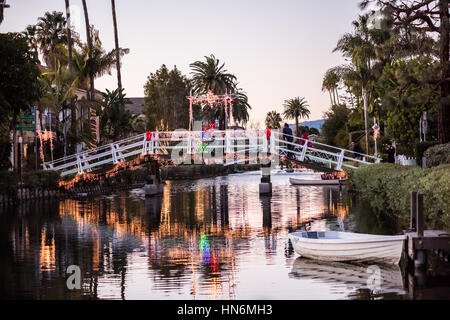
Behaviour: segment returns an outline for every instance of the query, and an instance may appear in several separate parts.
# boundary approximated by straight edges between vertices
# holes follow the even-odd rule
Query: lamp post
[[[379,138],[380,132],[380,128],[378,124],[376,123],[376,119],[374,116],[374,124],[372,128],[374,131],[373,138],[374,136],[374,155],[377,156],[377,139]]]

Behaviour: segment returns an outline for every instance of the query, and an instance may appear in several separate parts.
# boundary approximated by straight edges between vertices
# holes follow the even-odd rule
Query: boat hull
[[[345,181],[344,179],[336,180],[304,180],[300,179],[290,178],[290,183],[293,185],[305,185],[309,186],[326,185],[339,185],[344,183]]]
[[[289,277],[296,279],[311,279],[318,282],[326,283],[330,283],[335,285],[346,286],[350,289],[366,289],[370,286],[376,285],[378,293],[387,293],[408,294],[404,287],[402,274],[399,266],[383,264],[379,264],[376,269],[369,270],[370,266],[362,263],[351,263],[333,262],[315,261],[299,257],[294,262]],[[372,283],[373,275],[373,271],[379,271],[379,283]]]
[[[406,237],[404,236],[380,236],[362,235],[354,234],[348,237],[333,239],[312,239],[297,235],[294,233],[289,235],[291,242],[296,253],[307,258],[324,261],[347,262],[371,262],[391,264],[398,264],[401,258]],[[348,234],[348,233],[332,232],[338,235]]]

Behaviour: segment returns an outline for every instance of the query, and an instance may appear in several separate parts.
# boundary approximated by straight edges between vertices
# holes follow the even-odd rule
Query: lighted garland
[[[43,129],[45,130],[36,130],[37,135],[39,140],[40,140],[40,157],[43,163],[45,160],[44,161],[44,156],[43,147],[45,142],[50,141],[50,149],[52,150],[54,149],[53,140],[53,132],[51,131],[47,131],[47,129]]]
[[[229,124],[232,116],[233,118],[233,113],[234,95],[226,93],[225,95],[216,95],[210,90],[206,93],[208,94],[195,96],[191,95],[187,97],[190,105],[189,114],[189,131],[193,130],[192,129],[193,115],[193,111],[192,107],[194,104],[204,106],[208,105],[212,107],[222,107],[224,108],[226,119]],[[227,108],[229,104],[230,110],[229,115]]]

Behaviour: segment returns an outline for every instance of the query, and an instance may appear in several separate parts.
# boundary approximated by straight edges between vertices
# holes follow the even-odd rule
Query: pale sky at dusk
[[[219,1],[193,0],[189,1],[161,0],[116,0],[120,47],[131,49],[122,62],[122,80],[128,97],[142,97],[145,93],[143,87],[148,75],[165,63],[171,69],[175,64],[186,76],[190,73],[189,64],[197,60],[203,60],[203,56],[213,54],[226,64],[226,69],[237,76],[240,85],[247,93],[252,109],[250,113],[250,119],[263,122],[267,112],[272,110],[282,111],[283,100],[297,96],[306,97],[311,107],[311,120],[321,119],[330,104],[328,93],[320,92],[323,75],[328,68],[345,62],[340,53],[331,53],[341,35],[352,30],[351,22],[357,18],[359,0],[237,0]],[[0,32],[23,31],[27,25],[36,23],[38,18],[48,11],[65,11],[64,0],[6,0],[11,7],[5,10],[5,19],[0,28]],[[100,32],[100,37],[106,50],[114,48],[114,39],[110,0],[87,0],[90,21]],[[82,39],[85,39],[84,19],[81,0],[71,0],[73,21]],[[111,76],[106,76],[96,81],[96,88],[100,90],[117,88],[115,70]]]

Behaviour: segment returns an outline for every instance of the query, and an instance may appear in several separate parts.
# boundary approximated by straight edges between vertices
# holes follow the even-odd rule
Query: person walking
[[[293,149],[293,145],[291,144],[293,141],[293,132],[292,130],[286,122],[283,129],[283,140],[289,143],[285,143],[286,146],[289,151],[294,150]],[[287,156],[290,157],[291,153],[289,152],[288,152]]]
[[[392,144],[393,143],[389,143],[387,147],[388,163],[395,163],[395,155],[396,151]]]

